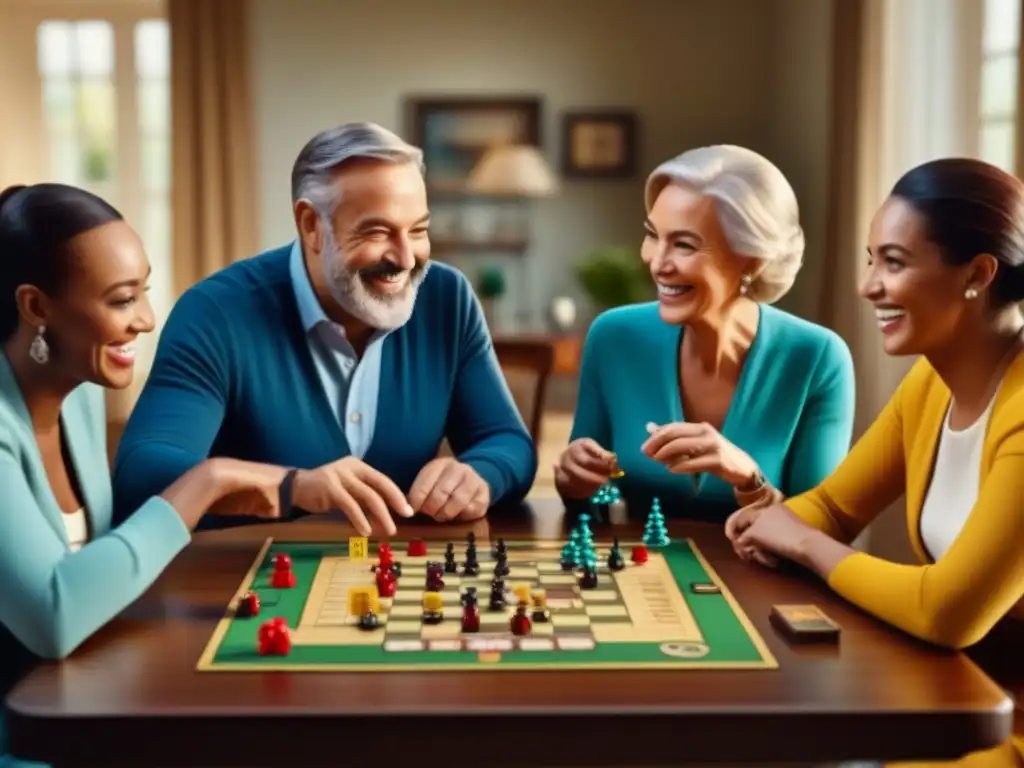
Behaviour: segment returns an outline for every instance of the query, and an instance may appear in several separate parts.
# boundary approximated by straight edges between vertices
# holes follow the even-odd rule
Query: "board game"
[[[675,540],[653,548],[641,542],[592,541],[585,531],[570,542],[544,541],[397,541],[374,543],[356,537],[347,542],[279,542],[268,538],[226,610],[197,665],[199,671],[400,671],[569,669],[775,669],[777,662],[744,612],[691,540]]]

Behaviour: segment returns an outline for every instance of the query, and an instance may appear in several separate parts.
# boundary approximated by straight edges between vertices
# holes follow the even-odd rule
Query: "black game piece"
[[[458,567],[455,559],[454,546],[452,543],[448,543],[446,547],[445,554],[444,573],[454,574],[457,573]]]
[[[563,553],[560,562],[562,570],[568,572],[575,570],[578,564],[572,552],[567,551]]]
[[[360,617],[358,625],[360,629],[368,631],[379,628],[380,624],[377,614],[371,612],[367,612]]]
[[[478,603],[477,587],[470,586],[463,591],[460,597],[460,601],[463,606],[470,606],[479,604]]]
[[[607,562],[609,570],[614,571],[621,571],[625,566],[625,562],[620,547],[617,535],[614,539],[613,546],[609,554]]]
[[[507,557],[507,547],[503,539],[504,538],[499,538],[493,551],[493,557],[497,560],[503,557]]]
[[[503,610],[507,606],[506,591],[504,580],[500,578],[496,578],[492,581],[489,605],[490,611],[498,611]]]
[[[711,583],[691,583],[691,591],[696,594],[721,594],[721,589],[717,584]]]
[[[443,620],[443,612],[437,611],[424,611],[422,618],[423,623],[433,625],[440,624]]]
[[[583,574],[578,582],[581,589],[595,589],[598,585],[598,578],[596,569],[592,566],[585,566]]]
[[[494,575],[497,577],[503,577],[509,575],[510,571],[507,561],[507,554],[503,553],[499,553],[497,556],[497,561],[494,568]]]
[[[467,548],[466,553],[466,557],[463,568],[464,575],[471,576],[475,576],[479,574],[480,570],[480,565],[477,559],[476,546],[471,543]]]
[[[426,576],[425,591],[432,592],[440,592],[444,590],[443,571],[441,563],[435,562],[428,562],[426,565]]]

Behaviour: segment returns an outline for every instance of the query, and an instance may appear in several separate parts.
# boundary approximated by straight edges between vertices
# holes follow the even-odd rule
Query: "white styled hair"
[[[292,204],[301,199],[307,199],[322,217],[330,217],[336,205],[340,192],[333,174],[346,162],[358,159],[371,159],[400,164],[415,163],[423,174],[424,167],[422,150],[407,143],[391,131],[371,122],[354,122],[318,133],[303,147],[293,166],[291,181]]]
[[[782,298],[793,285],[802,263],[805,246],[804,234],[799,221],[799,207],[795,193],[783,173],[766,158],[746,148],[730,145],[715,145],[687,151],[659,165],[648,177],[645,190],[645,203],[648,213],[662,190],[672,182],[684,183],[717,200],[717,213],[725,238],[734,253],[763,261],[759,273],[749,286],[747,296],[756,301],[771,304]]]

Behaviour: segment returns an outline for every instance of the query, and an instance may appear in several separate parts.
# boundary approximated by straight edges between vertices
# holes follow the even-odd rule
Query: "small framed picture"
[[[563,121],[562,174],[568,178],[590,178],[623,179],[635,176],[637,161],[638,123],[635,113],[627,111],[604,111],[571,112],[564,115]]]

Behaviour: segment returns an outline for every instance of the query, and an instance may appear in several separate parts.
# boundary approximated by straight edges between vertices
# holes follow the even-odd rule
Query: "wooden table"
[[[318,520],[206,533],[198,537],[142,599],[62,664],[41,665],[14,690],[8,700],[12,750],[60,766],[283,766],[394,763],[405,747],[427,763],[472,766],[676,765],[711,762],[950,758],[1004,741],[1011,729],[1012,709],[1010,699],[962,654],[933,649],[897,633],[839,600],[818,582],[798,575],[770,573],[737,560],[718,528],[686,523],[669,526],[672,536],[691,535],[765,638],[781,668],[765,671],[444,673],[330,674],[307,673],[199,674],[193,668],[215,625],[267,535],[293,540],[348,537],[340,523]],[[783,602],[815,602],[843,626],[841,646],[792,647],[768,623],[770,605]],[[515,519],[492,518],[473,527],[478,536],[563,536],[562,506],[539,501]],[[469,526],[430,526],[414,532],[434,538],[463,540]]]

